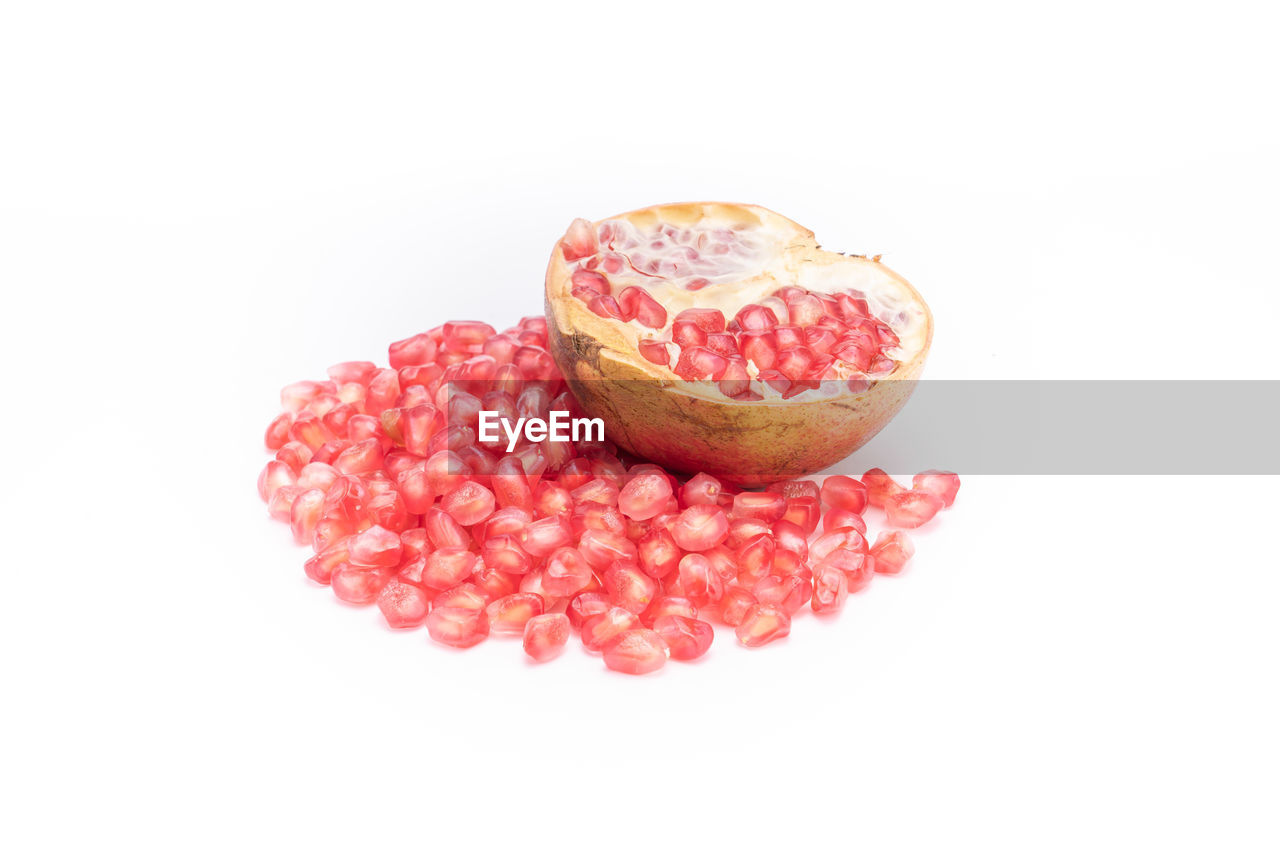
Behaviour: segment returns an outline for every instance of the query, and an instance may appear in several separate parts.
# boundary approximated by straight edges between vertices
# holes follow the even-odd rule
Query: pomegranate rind
[[[882,430],[905,404],[922,372],[932,338],[933,317],[923,299],[905,279],[875,259],[821,250],[812,231],[760,206],[713,202],[695,202],[652,206],[612,217],[643,225],[659,222],[688,226],[709,218],[721,225],[737,223],[766,228],[788,255],[821,265],[849,265],[851,275],[877,277],[917,310],[921,325],[917,343],[892,372],[861,392],[847,391],[787,399],[769,398],[759,401],[736,401],[720,395],[713,384],[685,383],[672,370],[645,359],[636,348],[637,330],[594,314],[583,301],[572,295],[572,270],[559,241],[553,249],[546,276],[545,296],[551,354],[585,413],[603,419],[609,438],[626,450],[680,472],[707,472],[741,485],[759,485],[810,474],[846,458]]]

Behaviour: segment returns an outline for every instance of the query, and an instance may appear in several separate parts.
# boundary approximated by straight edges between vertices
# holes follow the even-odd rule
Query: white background
[[[937,319],[930,378],[1278,378],[1276,237],[1280,229],[1275,27],[1256,4],[876,4],[740,4],[223,4],[10,4],[0,14],[0,288],[3,294],[3,588],[0,594],[0,843],[5,850],[679,850],[1276,850],[1278,781],[1276,478],[967,477],[955,508],[918,536],[919,554],[904,577],[879,580],[834,622],[800,618],[787,642],[749,652],[722,635],[705,661],[640,680],[616,676],[576,649],[546,667],[526,666],[517,643],[493,641],[461,654],[383,627],[375,610],[346,608],[306,581],[286,528],[268,520],[253,487],[278,386],[349,358],[385,359],[385,343],[449,319],[478,317],[501,325],[540,310],[544,260],[567,222],[663,201],[717,198],[764,203],[810,226],[829,248],[881,253],[928,297]]]

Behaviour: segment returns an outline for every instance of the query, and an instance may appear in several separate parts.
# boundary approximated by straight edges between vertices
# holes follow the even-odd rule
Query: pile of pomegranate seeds
[[[482,442],[477,427],[481,410],[546,419],[556,410],[579,413],[546,349],[545,319],[533,316],[502,332],[479,322],[452,322],[389,346],[389,369],[366,362],[345,362],[329,368],[329,380],[297,382],[281,390],[283,412],[266,428],[266,446],[275,453],[260,475],[258,489],[272,516],[289,524],[296,540],[314,550],[303,571],[346,603],[377,606],[393,629],[425,628],[432,641],[458,648],[472,647],[492,635],[519,636],[529,658],[540,663],[560,655],[575,630],[587,651],[601,654],[607,668],[634,675],[654,672],[672,659],[689,661],[705,655],[715,636],[711,621],[733,628],[744,647],[759,646],[789,635],[792,618],[807,605],[819,614],[836,613],[877,574],[899,574],[915,549],[902,530],[886,530],[870,545],[863,514],[867,506],[883,507],[891,528],[917,528],[954,501],[960,479],[953,472],[922,471],[908,490],[876,468],[860,479],[842,476],[777,483],[764,492],[742,492],[703,473],[683,481],[651,463],[622,460],[610,442],[533,442],[522,436],[509,454],[506,440]]]
[[[689,381],[715,380],[722,394],[737,401],[763,400],[761,383],[787,398],[818,388],[820,381],[847,382],[855,393],[865,390],[871,381],[889,376],[899,364],[891,355],[899,345],[899,337],[885,320],[874,316],[865,294],[855,289],[825,294],[795,286],[781,287],[758,303],[747,303],[730,319],[718,308],[685,308],[668,321],[668,311],[661,301],[669,286],[688,291],[696,291],[742,272],[759,262],[760,248],[749,234],[727,228],[679,228],[662,223],[643,235],[626,220],[609,220],[595,227],[577,219],[560,245],[572,271],[572,294],[598,316],[639,325],[663,334],[641,338],[637,345],[641,356]]]

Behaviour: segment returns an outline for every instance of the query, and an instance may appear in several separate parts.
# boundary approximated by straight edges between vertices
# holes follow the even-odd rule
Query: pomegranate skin
[[[620,447],[672,470],[689,473],[703,471],[740,485],[760,485],[806,475],[842,460],[873,438],[905,404],[924,366],[932,336],[932,318],[922,298],[907,281],[874,259],[843,255],[819,249],[812,231],[759,206],[709,202],[657,205],[609,218],[637,223],[668,222],[686,226],[704,219],[765,227],[786,237],[787,251],[821,265],[850,265],[851,274],[887,281],[923,312],[923,345],[889,374],[863,391],[809,399],[732,400],[709,388],[682,382],[675,372],[640,355],[632,330],[616,320],[598,315],[573,294],[572,269],[561,243],[557,241],[548,266],[545,291],[549,350],[586,415],[603,419],[608,437]]]

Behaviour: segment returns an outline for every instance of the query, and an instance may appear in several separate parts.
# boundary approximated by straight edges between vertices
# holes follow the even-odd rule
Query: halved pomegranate
[[[650,207],[595,222],[576,219],[552,253],[545,286],[550,351],[587,415],[601,418],[611,439],[631,452],[682,472],[704,471],[740,484],[761,484],[808,474],[843,459],[874,436],[903,406],[923,368],[932,333],[932,317],[922,298],[904,279],[874,259],[821,250],[810,230],[759,206],[722,203],[682,203]]]

